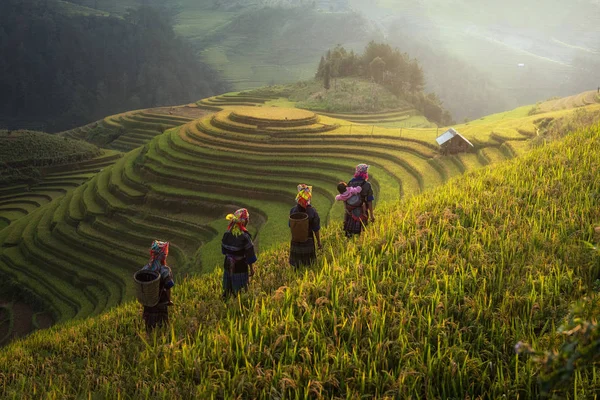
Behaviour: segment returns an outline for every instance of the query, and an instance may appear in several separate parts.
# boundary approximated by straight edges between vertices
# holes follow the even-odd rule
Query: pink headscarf
[[[368,180],[368,171],[369,165],[365,164],[358,164],[356,168],[355,175],[354,173],[354,178],[366,180]]]

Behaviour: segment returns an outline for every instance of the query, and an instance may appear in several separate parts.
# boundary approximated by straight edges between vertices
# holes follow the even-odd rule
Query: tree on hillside
[[[409,89],[411,93],[419,92],[423,90],[425,84],[423,71],[415,59],[410,64],[408,69]]]
[[[326,90],[329,90],[331,86],[330,84],[331,76],[331,67],[330,63],[326,63],[324,66],[323,71],[323,85]]]
[[[316,73],[315,76],[316,79],[322,78],[322,73],[324,70],[325,62],[325,58],[323,55],[320,60],[318,68]]]
[[[397,96],[402,96],[405,92],[422,90],[424,83],[423,73],[416,60],[411,60],[407,54],[386,44],[378,43],[372,41],[366,47],[362,55],[357,55],[352,51],[348,52],[343,46],[339,45],[327,52],[319,66],[316,74],[316,78],[323,78],[324,66],[328,61],[331,65],[331,74],[332,78],[354,76],[373,79],[377,82],[384,85]]]
[[[362,55],[358,55],[351,51],[347,51],[341,44],[330,50],[322,57],[316,75],[317,79],[323,79],[325,88],[329,89],[329,79],[333,78],[354,76],[372,80],[386,88],[393,94],[399,98],[409,101],[429,119],[443,125],[449,124],[452,120],[450,115],[442,106],[442,102],[435,94],[425,95],[423,91],[425,86],[425,79],[423,71],[418,61],[409,57],[407,53],[403,53],[398,49],[386,44],[372,41],[366,46]],[[377,108],[377,96],[372,95],[373,109]]]
[[[377,57],[371,61],[369,65],[369,69],[371,76],[374,81],[378,83],[383,83],[386,64],[381,57]]]

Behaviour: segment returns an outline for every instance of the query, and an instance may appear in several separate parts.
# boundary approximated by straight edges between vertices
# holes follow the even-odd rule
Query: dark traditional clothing
[[[291,215],[295,213],[306,213],[308,216],[308,239],[304,242],[297,242],[291,241],[290,250],[289,262],[292,266],[297,267],[310,265],[312,263],[316,262],[316,252],[314,234],[320,230],[320,218],[316,210],[312,206],[308,205],[306,208],[298,205],[291,209],[290,214]]]
[[[151,307],[143,306],[143,314],[142,316],[145,323],[146,329],[149,332],[154,329],[154,328],[169,324],[168,302],[168,298],[164,289],[163,283],[161,280],[160,293],[161,293],[158,305]]]
[[[228,230],[223,236],[222,241],[222,252],[225,256],[223,268],[224,268],[223,279],[223,296],[236,295],[241,289],[246,289],[249,283],[249,275],[251,266],[257,259],[251,236],[246,230],[236,235],[231,231]]]
[[[374,200],[373,190],[371,184],[361,176],[362,177],[355,177],[348,182],[348,187],[361,187],[362,189],[359,195],[362,201],[362,204],[358,206],[353,206],[345,202],[345,208],[344,229],[346,236],[350,237],[353,235],[361,233],[363,228],[368,222],[368,216],[367,203]]]
[[[170,289],[175,285],[171,269],[166,263],[166,258],[168,254],[169,246],[169,242],[155,240],[150,249],[150,261],[141,269],[158,272],[160,275],[159,301],[157,305],[153,307],[144,306],[142,315],[148,332],[157,327],[168,324],[168,306],[172,304],[170,301]]]

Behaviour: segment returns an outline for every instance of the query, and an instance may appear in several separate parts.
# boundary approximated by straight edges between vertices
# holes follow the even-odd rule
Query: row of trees
[[[442,125],[448,125],[453,123],[451,116],[442,106],[442,102],[435,93],[424,94],[425,80],[423,70],[416,59],[411,59],[407,53],[403,53],[387,44],[371,41],[366,47],[363,54],[358,54],[353,51],[347,51],[343,46],[339,45],[327,52],[321,59],[316,75],[316,79],[321,79],[326,90],[330,90],[332,81],[335,87],[337,78],[348,77],[355,77],[372,80],[386,88],[396,96],[411,103],[429,119]]]
[[[423,71],[416,59],[412,59],[405,53],[401,53],[397,48],[393,49],[390,45],[371,41],[366,47],[363,54],[357,54],[353,51],[347,51],[343,46],[338,45],[333,49],[328,51],[326,55],[322,57],[315,78],[322,79],[326,83],[335,78],[353,76],[371,79],[387,88],[397,96],[402,96],[407,93],[416,93],[422,91],[425,83]]]
[[[105,116],[127,110],[185,103],[228,90],[214,71],[199,61],[191,47],[175,35],[169,15],[151,7],[143,7],[130,11],[123,17],[108,17],[66,14],[55,0],[2,0],[0,4],[0,115],[0,127],[15,129],[37,122],[44,125],[47,131],[60,131],[100,119]]]

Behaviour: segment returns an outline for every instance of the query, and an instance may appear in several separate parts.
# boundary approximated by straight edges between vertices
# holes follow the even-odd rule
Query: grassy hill
[[[205,0],[154,1],[128,0],[122,1],[106,0],[69,0],[92,9],[95,2],[97,9],[123,15],[127,9],[143,4],[161,7],[174,17],[176,32],[194,45],[201,60],[220,72],[223,79],[235,90],[254,88],[276,83],[292,83],[313,77],[320,57],[329,48],[341,42],[354,49],[362,48],[371,40],[383,37],[370,22],[340,2],[316,1],[247,1],[227,0],[223,1]]]
[[[183,30],[175,29],[181,33],[187,34],[192,43],[196,42],[201,49],[201,59],[219,71],[235,90],[254,88],[276,83],[290,83],[308,79],[313,77],[320,58],[327,49],[339,43],[343,43],[349,48],[358,49],[364,47],[369,40],[379,38],[377,34],[370,32],[371,28],[369,23],[359,15],[349,12],[329,13],[306,7],[294,8],[266,8],[247,11],[234,16],[218,14],[216,21],[230,17],[206,36],[199,36],[188,26]]]
[[[371,119],[387,117],[355,114],[353,123],[304,110],[264,106],[272,98],[240,93],[219,96],[200,101],[198,107],[209,108],[216,113],[195,119],[176,114],[202,111],[190,106],[165,110],[174,114],[159,114],[157,110],[147,110],[109,118],[99,124],[102,128],[118,122],[124,128],[119,139],[142,128],[151,131],[138,142],[128,144],[135,149],[115,160],[89,180],[57,199],[33,210],[26,216],[0,231],[0,271],[33,302],[59,322],[98,314],[132,297],[131,273],[146,262],[148,241],[156,237],[174,242],[170,260],[178,279],[188,274],[209,273],[221,263],[219,232],[224,229],[224,216],[236,208],[247,207],[252,214],[251,229],[262,252],[287,240],[288,232],[286,221],[295,196],[295,185],[303,181],[315,187],[314,203],[324,222],[339,220],[343,213],[342,205],[334,203],[335,183],[350,178],[356,164],[361,161],[372,165],[370,172],[377,199],[377,207],[433,188],[464,172],[508,159],[527,151],[541,124],[572,115],[572,109],[537,115],[529,115],[530,108],[522,108],[455,127],[475,144],[475,152],[443,157],[434,141],[441,129],[391,128],[373,127]],[[98,126],[92,125],[66,134],[82,137],[95,137]],[[155,128],[170,121],[175,128],[164,130]],[[587,109],[598,110],[600,106],[592,106]]]
[[[0,352],[0,392],[6,399],[38,396],[71,398],[91,396],[111,397],[246,398],[353,398],[366,394],[378,398],[540,398],[536,377],[540,369],[533,359],[515,355],[514,345],[523,339],[537,348],[556,348],[565,338],[557,329],[572,303],[585,296],[597,297],[592,284],[600,277],[598,254],[589,250],[583,241],[592,241],[595,224],[600,220],[597,179],[600,142],[600,126],[577,133],[503,165],[470,173],[424,195],[378,207],[378,220],[357,241],[344,241],[338,224],[326,229],[324,236],[325,249],[317,265],[297,274],[286,265],[286,249],[281,247],[260,255],[259,271],[248,293],[224,305],[219,298],[219,272],[188,280],[176,288],[172,328],[146,339],[137,304],[130,302],[100,317],[65,323],[12,344]],[[592,398],[600,384],[597,367],[580,374],[568,390],[557,395],[572,398]]]
[[[39,132],[22,130],[16,131],[12,131],[0,130],[0,158],[3,163],[2,167],[6,168],[10,167],[15,168],[33,166],[44,166],[55,165],[72,161],[78,161],[90,158],[98,154],[99,150],[96,146],[83,142]]]
[[[33,131],[0,131],[0,199],[0,230],[40,206],[49,202],[65,193],[68,186],[75,184],[74,180],[83,181],[90,177],[91,171],[76,171],[78,166],[94,164],[108,156],[97,147],[85,142]],[[53,174],[58,171],[64,171],[60,174]]]

